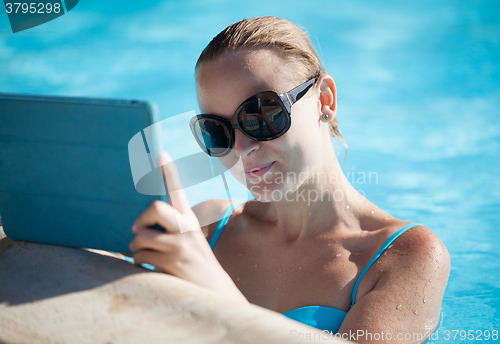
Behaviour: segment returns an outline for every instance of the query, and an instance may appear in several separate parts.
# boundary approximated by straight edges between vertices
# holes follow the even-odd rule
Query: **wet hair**
[[[288,59],[290,63],[294,65],[299,76],[305,81],[323,74],[326,72],[324,67],[313,45],[306,32],[294,24],[286,20],[270,16],[265,16],[242,20],[229,26],[218,34],[206,47],[201,54],[196,64],[195,71],[197,71],[201,64],[205,62],[214,60],[227,53],[263,48],[267,48],[276,51],[283,57]],[[347,144],[340,130],[336,116],[330,123],[330,131],[332,136],[342,141],[347,153]]]

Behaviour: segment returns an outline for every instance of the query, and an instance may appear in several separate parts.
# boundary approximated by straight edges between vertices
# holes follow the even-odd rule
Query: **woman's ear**
[[[320,99],[319,97],[320,107],[321,121],[327,123],[334,119],[336,115],[337,105],[337,94],[336,87],[335,83],[333,79],[330,75],[323,75],[320,80]]]

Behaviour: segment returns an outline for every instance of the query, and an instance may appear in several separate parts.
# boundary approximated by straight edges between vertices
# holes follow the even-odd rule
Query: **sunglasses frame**
[[[204,152],[210,156],[215,157],[221,157],[227,155],[234,145],[234,137],[235,129],[240,130],[244,135],[253,140],[258,141],[269,141],[278,138],[287,132],[291,125],[291,106],[303,97],[319,78],[319,76],[312,78],[302,84],[283,94],[278,94],[273,91],[266,91],[255,94],[245,100],[235,111],[231,119],[227,119],[216,115],[206,114],[195,115],[190,121],[190,128],[197,142]],[[265,97],[271,98],[277,101],[280,107],[284,110],[286,123],[284,129],[278,133],[268,137],[258,138],[254,137],[245,131],[238,123],[238,117],[245,106],[256,99]],[[223,125],[229,133],[229,147],[223,153],[215,154],[209,151],[201,141],[196,133],[195,124],[202,119],[209,119],[217,121]]]

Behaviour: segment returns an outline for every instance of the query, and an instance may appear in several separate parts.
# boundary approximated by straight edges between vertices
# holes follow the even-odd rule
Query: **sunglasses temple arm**
[[[317,77],[308,81],[303,84],[298,86],[287,93],[282,95],[279,95],[283,102],[283,98],[287,98],[290,105],[290,108],[286,108],[290,111],[291,105],[292,105],[303,97],[307,92],[313,85],[318,78]],[[285,101],[284,104],[286,105]]]
[[[291,107],[295,101],[291,102],[293,101],[289,98],[288,93],[284,94],[279,95],[279,97],[285,107],[289,114],[291,111]]]

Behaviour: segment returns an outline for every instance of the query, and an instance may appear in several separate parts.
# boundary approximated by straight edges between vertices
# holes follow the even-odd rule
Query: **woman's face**
[[[320,91],[318,87],[312,87],[307,94],[291,107],[291,126],[288,132],[276,139],[269,141],[254,141],[235,129],[235,141],[232,151],[226,156],[219,159],[227,167],[232,167],[237,158],[242,160],[230,170],[237,179],[248,187],[256,199],[264,202],[277,201],[291,192],[295,192],[305,179],[321,169],[324,146],[323,135],[328,134],[328,128],[320,121],[321,113]],[[225,54],[215,60],[203,63],[198,69],[196,80],[198,103],[202,113],[216,115],[230,119],[240,104],[255,93],[266,91],[273,91],[279,94],[287,92],[305,81],[298,73],[294,73],[294,65],[271,49],[259,49]],[[261,168],[260,172],[251,172],[254,168]]]

